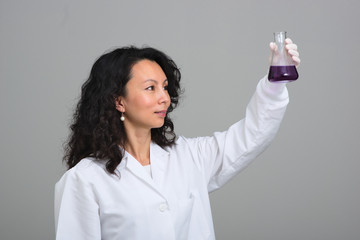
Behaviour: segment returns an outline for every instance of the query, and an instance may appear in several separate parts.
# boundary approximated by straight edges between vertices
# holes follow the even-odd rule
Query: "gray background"
[[[68,124],[82,84],[96,58],[110,48],[132,44],[139,46],[148,45],[161,49],[170,55],[182,70],[185,92],[180,106],[173,114],[177,133],[188,137],[206,135],[225,129],[231,124],[244,116],[244,111],[259,79],[267,73],[269,51],[268,44],[272,39],[272,31],[286,30],[299,47],[302,63],[299,69],[300,79],[288,85],[291,101],[279,133],[270,148],[243,172],[223,188],[211,195],[217,239],[285,239],[360,239],[359,139],[360,129],[359,93],[360,19],[359,14],[360,4],[358,0],[328,1],[256,1],[252,0],[192,1],[98,1],[0,0],[0,153],[0,240],[39,239],[54,239],[53,206],[53,186],[66,169],[62,162],[62,144],[68,135]]]

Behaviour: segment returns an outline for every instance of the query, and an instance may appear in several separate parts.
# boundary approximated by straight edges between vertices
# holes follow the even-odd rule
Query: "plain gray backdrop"
[[[62,162],[62,144],[67,139],[69,122],[80,93],[80,89],[97,57],[112,48],[132,44],[138,46],[147,45],[158,48],[171,56],[181,69],[183,76],[182,82],[185,90],[180,106],[173,114],[177,134],[189,137],[210,135],[215,131],[222,131],[244,116],[245,108],[260,78],[267,74],[270,42],[274,31],[286,30],[291,38],[298,44],[302,62],[299,71],[300,77],[298,81],[288,84],[290,103],[279,133],[270,147],[244,171],[221,189],[211,194],[212,207],[217,239],[269,240],[326,239],[360,240],[360,162],[359,152],[360,116],[359,77],[360,37],[359,16],[360,2],[356,0],[330,1],[326,0],[280,1],[233,0],[181,1],[164,0],[160,1],[100,1],[0,0],[0,154],[0,240],[31,240],[54,239],[53,200],[54,185],[66,169]]]

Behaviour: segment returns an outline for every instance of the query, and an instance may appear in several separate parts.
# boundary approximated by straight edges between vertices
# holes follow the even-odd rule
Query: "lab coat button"
[[[159,209],[162,213],[163,212],[167,209],[167,204],[160,204]]]

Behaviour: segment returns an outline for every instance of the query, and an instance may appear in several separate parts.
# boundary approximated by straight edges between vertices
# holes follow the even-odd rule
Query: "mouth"
[[[158,111],[154,113],[161,117],[165,117],[167,112],[168,111],[164,110],[162,111]]]

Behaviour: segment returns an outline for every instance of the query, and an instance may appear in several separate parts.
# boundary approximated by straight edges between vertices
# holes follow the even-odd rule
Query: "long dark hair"
[[[174,61],[161,51],[149,47],[141,48],[131,46],[129,47],[119,48],[103,55],[95,62],[91,70],[89,77],[82,87],[81,96],[74,113],[72,123],[70,127],[71,131],[69,138],[65,146],[65,154],[63,159],[66,163],[69,169],[73,167],[82,159],[86,157],[93,157],[99,161],[106,161],[106,168],[108,172],[114,174],[116,168],[123,158],[123,150],[127,139],[124,126],[120,119],[121,113],[115,109],[115,98],[126,95],[126,84],[130,80],[132,67],[138,62],[145,59],[156,62],[163,69],[168,81],[168,92],[170,96],[171,102],[168,112],[172,112],[177,105],[181,91],[180,84],[181,75],[179,70]],[[176,137],[172,120],[166,115],[163,127],[151,129],[151,135],[152,141],[162,147],[174,145]]]

